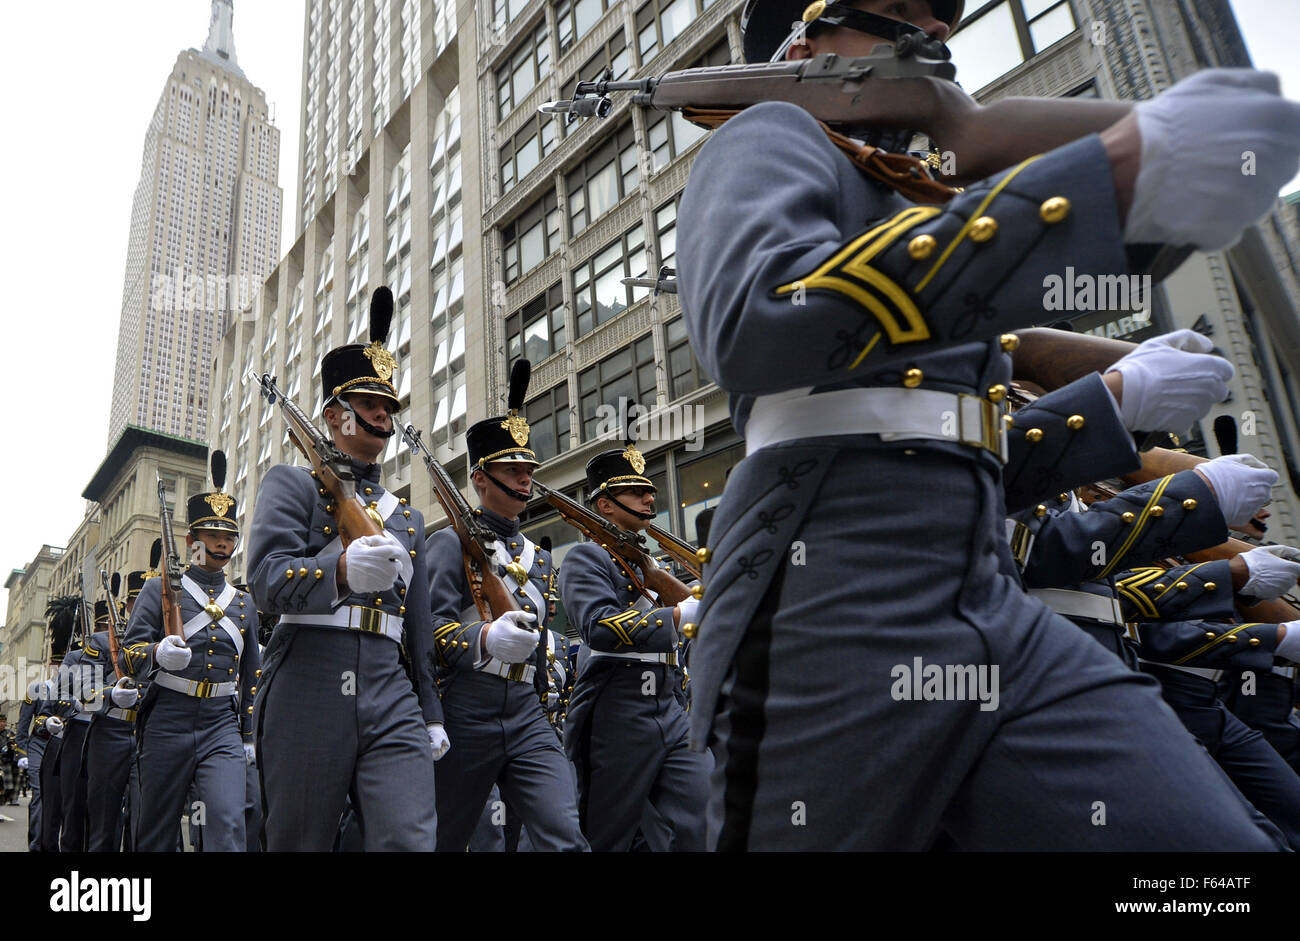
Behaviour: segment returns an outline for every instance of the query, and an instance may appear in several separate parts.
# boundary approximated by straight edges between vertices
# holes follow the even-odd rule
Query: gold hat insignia
[[[636,474],[640,475],[644,473],[645,463],[644,457],[634,444],[628,444],[622,455],[632,467]]]
[[[215,514],[220,517],[224,517],[234,501],[230,496],[222,492],[209,493],[204,498],[205,502],[210,506]]]
[[[527,445],[531,428],[525,418],[512,411],[499,426],[508,431],[512,438],[518,446],[523,447]]]
[[[377,341],[376,341],[364,348],[363,353],[370,360],[378,378],[384,381],[390,381],[397,363],[395,356]]]

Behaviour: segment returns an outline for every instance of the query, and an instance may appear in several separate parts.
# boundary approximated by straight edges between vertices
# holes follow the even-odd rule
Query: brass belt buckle
[[[195,688],[195,696],[202,698],[208,698],[212,695],[211,691],[215,684],[207,680],[196,681]]]
[[[523,682],[527,667],[531,664],[525,663],[510,664],[507,674],[507,679],[518,682]]]
[[[366,607],[360,608],[360,617],[358,628],[360,630],[372,633],[383,633],[383,622],[384,612],[377,609]]]

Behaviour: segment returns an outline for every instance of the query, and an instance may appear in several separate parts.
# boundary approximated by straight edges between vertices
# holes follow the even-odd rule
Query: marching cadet
[[[18,788],[17,747],[15,733],[7,728],[7,716],[0,714],[0,772],[3,776],[3,792],[0,796],[0,803],[15,805],[18,801]]]
[[[135,790],[134,727],[139,691],[127,673],[120,681],[116,680],[109,658],[108,630],[114,629],[110,624],[106,630],[97,632],[85,646],[85,656],[96,668],[96,687],[85,700],[86,708],[93,712],[85,748],[86,803],[88,823],[87,850],[91,852],[117,852],[122,848],[125,829],[124,803],[129,793]],[[144,583],[146,571],[139,570],[128,573],[127,581],[128,604],[132,605]]]
[[[187,545],[193,557],[182,578],[179,603],[183,637],[165,633],[162,591],[164,576],[145,581],[136,598],[125,641],[126,672],[150,684],[139,705],[138,727],[139,797],[134,843],[137,852],[171,852],[177,848],[181,815],[192,783],[200,797],[203,823],[207,851],[244,851],[243,810],[247,753],[251,751],[251,716],[236,705],[251,699],[259,670],[255,610],[246,595],[227,583],[223,575],[240,534],[236,501],[223,491],[227,465],[223,451],[213,451],[211,465],[214,491],[192,495],[187,502]],[[114,693],[116,708],[130,708],[130,688],[121,683],[122,697]]]
[[[641,828],[647,844],[658,850],[701,851],[705,848],[704,808],[708,793],[709,757],[690,751],[684,699],[676,671],[679,638],[693,621],[698,602],[687,588],[646,555],[651,567],[647,572],[625,564],[596,542],[582,542],[569,550],[560,571],[559,588],[565,610],[585,644],[565,721],[565,747],[578,772],[583,829],[594,851],[628,851]],[[597,513],[625,531],[639,533],[653,517],[656,489],[644,473],[646,461],[629,434],[625,447],[603,451],[586,464],[588,502]]]
[[[448,745],[433,669],[422,514],[382,486],[378,459],[393,431],[393,412],[401,405],[393,381],[396,360],[384,346],[393,310],[391,292],[381,286],[371,298],[370,345],[351,344],[328,351],[322,360],[323,414],[331,438],[355,476],[357,493],[383,522],[384,534],[359,538],[344,547],[327,493],[308,467],[273,466],[261,482],[248,550],[248,579],[260,612],[281,616],[267,647],[265,674],[257,700],[258,764],[261,773],[266,851],[330,851],[349,797],[360,821],[365,850],[434,850],[436,827],[433,761]]]
[[[1022,162],[968,185],[942,207],[920,205],[858,170],[800,107],[773,101],[746,108],[712,134],[695,159],[680,209],[679,296],[702,367],[731,393],[732,422],[747,439],[747,458],[735,468],[712,523],[699,637],[692,654],[692,746],[712,748],[716,759],[709,801],[710,844],[722,849],[923,849],[943,827],[963,849],[1276,849],[1207,755],[1190,741],[1150,684],[1025,594],[998,558],[1006,551],[999,405],[1011,368],[997,335],[1042,318],[1045,278],[1069,266],[1091,278],[1127,274],[1162,244],[1221,249],[1269,208],[1300,155],[1300,108],[1279,98],[1275,78],[1233,69],[1199,73],[1149,102],[1072,109],[1068,102],[1037,102],[1038,111],[1070,118],[1039,129]],[[742,21],[747,62],[829,53],[858,57],[891,40],[934,59],[961,14],[957,0],[814,4],[794,34],[805,0],[748,0]],[[943,699],[918,704],[899,694],[899,672],[948,664],[1007,679],[997,703],[952,688]],[[941,110],[914,123],[942,143],[945,115],[974,107],[956,87],[931,78],[924,87]],[[1270,177],[1239,183],[1229,170],[1245,137],[1269,148]],[[1097,827],[1092,807],[1104,799],[1113,823]],[[1196,149],[1168,146],[1174,134],[1197,138]],[[886,114],[894,101],[881,78],[877,100]],[[958,169],[981,164],[973,152],[956,154]],[[840,128],[881,141],[878,127]]]
[[[28,810],[28,850],[34,852],[41,850],[41,805],[40,770],[49,734],[44,728],[45,718],[44,709],[51,693],[50,685],[45,681],[35,681],[30,684],[21,710],[16,738],[18,770],[27,774],[31,793]]]
[[[548,663],[556,658],[554,636],[546,627],[553,568],[550,555],[520,532],[518,516],[532,497],[532,475],[539,462],[529,446],[529,426],[520,414],[527,391],[529,365],[522,359],[512,371],[507,413],[477,422],[465,432],[472,483],[480,504],[474,513],[495,535],[494,556],[508,587],[517,595],[519,607],[487,622],[481,618],[467,579],[462,545],[450,525],[428,538],[429,588],[440,688],[448,733],[455,744],[440,764],[438,794],[438,851],[464,852],[479,822],[495,783],[501,798],[521,819],[535,848],[544,851],[582,851],[588,848],[579,824],[575,779],[545,709],[550,688]]]
[[[40,849],[45,852],[60,852],[64,819],[63,779],[60,773],[60,759],[65,743],[65,735],[79,709],[75,689],[79,679],[80,641],[76,630],[82,621],[80,607],[65,609],[51,620],[50,664],[55,670],[52,680],[47,681],[47,698],[40,703],[36,713],[34,733],[46,735],[46,745],[40,768],[40,784],[42,803],[40,814]]]

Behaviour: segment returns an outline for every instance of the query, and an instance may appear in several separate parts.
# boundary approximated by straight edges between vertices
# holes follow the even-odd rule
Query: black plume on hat
[[[220,491],[224,488],[227,472],[227,463],[226,456],[222,450],[214,450],[211,456],[211,471],[213,484],[216,491]]]
[[[122,579],[120,573],[114,572],[111,577],[110,584],[110,594],[116,598],[120,591]]]
[[[372,293],[370,308],[370,315],[369,338],[371,342],[384,343],[388,335],[394,311],[394,299],[391,290],[386,286],[381,286]]]
[[[156,538],[151,547],[150,553],[149,570],[157,571],[161,561],[162,549],[162,538]]]
[[[527,359],[519,359],[513,365],[511,374],[507,405],[509,411],[516,412],[523,407],[531,375],[531,362]]]

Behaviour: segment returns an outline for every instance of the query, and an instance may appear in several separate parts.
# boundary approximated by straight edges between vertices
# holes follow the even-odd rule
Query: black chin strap
[[[654,519],[656,514],[637,511],[626,505],[616,497],[610,491],[606,490],[601,494],[610,500],[621,509],[633,516],[644,521],[649,521]]]
[[[518,491],[506,485],[489,473],[484,467],[477,468],[504,493],[514,499],[527,503],[533,499],[533,493],[529,492]]]
[[[366,432],[376,437],[383,438],[387,438],[395,435],[395,424],[389,429],[385,431],[380,429],[366,421],[357,413],[348,400],[339,397],[338,401],[343,408],[350,414],[358,425]]]

